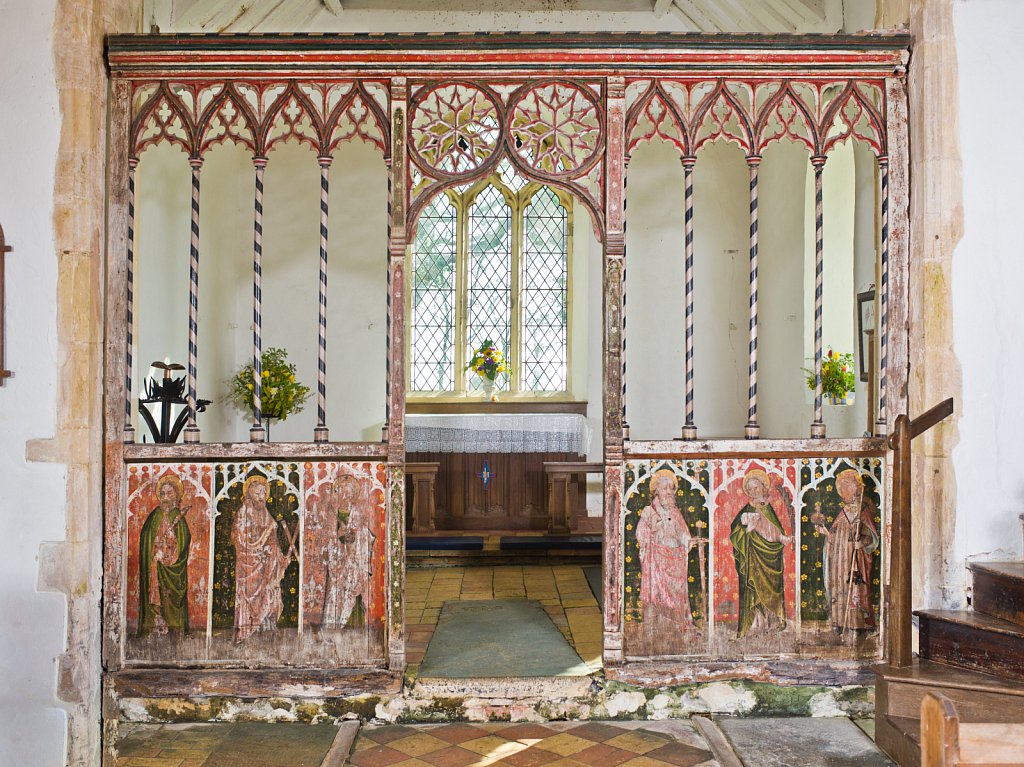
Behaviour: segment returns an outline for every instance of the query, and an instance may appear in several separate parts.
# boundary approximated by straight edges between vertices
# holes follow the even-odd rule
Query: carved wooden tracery
[[[215,145],[231,140],[245,147],[256,157],[266,157],[277,143],[293,139],[310,147],[320,156],[328,156],[344,141],[359,139],[376,146],[386,158],[390,157],[390,132],[387,127],[388,93],[383,81],[254,81],[234,80],[200,83],[165,80],[154,83],[137,83],[134,89],[131,137],[132,157],[139,157],[148,146],[163,142],[177,145],[191,158],[202,158]]]
[[[900,36],[847,38],[762,38],[611,34],[561,36],[499,34],[474,36],[154,36],[113,38],[109,46],[112,92],[106,399],[105,663],[115,673],[124,662],[125,477],[133,463],[242,460],[386,461],[386,651],[391,668],[404,664],[404,504],[405,258],[418,215],[437,193],[488,177],[505,158],[522,177],[571,192],[588,207],[604,251],[603,362],[602,408],[605,478],[605,661],[612,665],[624,659],[624,485],[627,461],[723,459],[754,456],[873,457],[882,456],[882,440],[698,440],[692,417],[688,366],[686,442],[630,442],[624,422],[625,171],[630,155],[643,142],[666,141],[676,147],[687,173],[686,292],[692,293],[692,176],[698,151],[712,141],[732,142],[745,153],[751,172],[751,305],[756,313],[756,197],[759,156],[775,141],[793,140],[806,148],[817,172],[836,143],[863,141],[880,161],[882,242],[881,319],[891,329],[888,347],[882,337],[880,435],[906,407],[908,344],[908,167],[905,78],[908,39]],[[275,144],[295,140],[317,153],[324,181],[331,154],[342,141],[364,140],[382,151],[389,169],[388,266],[387,306],[387,420],[382,443],[321,443],[260,444],[159,446],[132,444],[123,426],[124,402],[131,397],[131,312],[134,168],[145,148],[163,141],[179,146],[192,162],[195,187],[204,155],[221,142],[234,141],[255,158],[259,212],[262,167]],[[751,344],[751,423],[756,427],[756,342]],[[692,364],[688,303],[687,361]]]
[[[734,143],[748,156],[761,156],[773,141],[789,139],[806,147],[811,156],[825,156],[838,143],[852,137],[865,143],[877,157],[885,157],[886,149],[884,80],[808,80],[786,79],[773,81],[679,80],[666,78],[657,80],[634,80],[627,85],[627,158],[641,144],[655,140],[664,140],[676,146],[682,156],[691,157],[706,144],[719,139]]]
[[[508,159],[521,176],[573,192],[584,202],[594,219],[596,236],[603,238],[603,168],[606,140],[604,100],[601,83],[569,80],[541,80],[522,83],[448,81],[430,82],[412,86],[413,96],[410,105],[409,136],[410,157],[415,168],[411,190],[410,221],[415,222],[420,212],[438,192],[484,178],[492,173],[502,159]]]

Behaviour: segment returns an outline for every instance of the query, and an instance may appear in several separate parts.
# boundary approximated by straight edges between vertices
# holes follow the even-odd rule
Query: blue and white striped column
[[[693,171],[696,161],[696,157],[683,157],[682,161],[685,177],[685,195],[684,199],[685,213],[685,421],[682,430],[682,440],[692,440],[697,438],[697,431],[694,420],[694,379],[693,346],[694,292],[693,267],[694,257],[693,212]]]
[[[327,336],[327,288],[328,266],[327,259],[329,184],[329,171],[332,159],[330,156],[320,156],[318,160],[321,168],[320,225],[319,317],[317,402],[318,420],[314,432],[314,442],[320,443],[329,441],[329,431],[326,425],[326,358]]]
[[[887,432],[886,394],[887,378],[887,350],[888,294],[889,228],[888,216],[889,208],[889,166],[887,157],[882,157],[878,159],[881,179],[881,268],[879,298],[880,307],[879,318],[879,350],[880,368],[878,390],[878,412],[875,427],[876,436],[885,436]]]
[[[257,156],[254,160],[255,172],[254,220],[253,262],[253,422],[250,432],[250,441],[255,442],[263,442],[266,438],[266,431],[262,422],[262,252],[264,173],[267,163],[267,158]]]
[[[826,156],[816,156],[811,158],[815,176],[815,283],[814,324],[814,362],[815,380],[814,403],[814,419],[811,425],[811,438],[823,438],[827,435],[823,418],[822,355],[823,281],[824,250],[823,227],[823,171]]]
[[[748,382],[748,420],[745,427],[745,439],[757,439],[761,435],[757,419],[757,362],[758,340],[758,175],[761,156],[753,155],[747,158],[750,173],[749,242],[749,343]]]
[[[130,443],[135,442],[135,433],[132,417],[133,378],[134,274],[135,201],[135,174],[139,159],[131,157],[128,163],[128,220],[126,254],[126,357],[125,380],[125,417],[123,433],[123,442]]]
[[[192,189],[191,212],[189,311],[188,359],[187,374],[187,397],[188,419],[184,434],[184,443],[198,443],[200,439],[200,431],[196,423],[197,405],[198,312],[199,264],[200,173],[203,162],[202,158],[190,158],[190,163],[192,170],[191,183]]]

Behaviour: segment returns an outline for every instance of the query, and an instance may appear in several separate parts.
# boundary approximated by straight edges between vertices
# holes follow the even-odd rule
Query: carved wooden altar
[[[407,255],[418,215],[434,194],[485,177],[505,158],[525,177],[570,192],[588,210],[603,250],[604,628],[604,656],[610,675],[629,679],[630,660],[667,660],[677,667],[681,656],[722,664],[755,656],[747,671],[772,678],[790,658],[868,660],[879,657],[892,489],[882,439],[906,404],[908,345],[908,156],[905,36],[763,37],[609,33],[595,34],[120,36],[108,41],[111,78],[105,394],[106,481],[103,646],[105,668],[113,674],[141,666],[260,665],[270,667],[404,666],[405,305]],[[229,140],[248,149],[254,161],[254,356],[260,349],[260,231],[263,173],[269,148],[286,139],[307,145],[319,157],[323,185],[321,275],[328,259],[326,194],[332,152],[342,141],[366,140],[383,153],[389,172],[388,288],[380,293],[388,308],[388,410],[383,442],[336,443],[328,438],[324,365],[317,383],[318,425],[309,442],[267,444],[257,404],[250,443],[204,444],[193,414],[184,446],[135,444],[131,418],[135,168],[146,146],[167,141],[184,149],[192,165],[192,234],[189,290],[193,305],[200,286],[198,222],[203,159],[210,147]],[[818,182],[830,149],[846,139],[863,142],[878,158],[881,186],[880,369],[875,437],[836,441],[825,436],[819,385],[808,439],[761,440],[757,412],[757,173],[764,148],[784,138],[807,147]],[[655,139],[675,146],[686,174],[686,284],[678,287],[686,308],[686,390],[663,407],[686,412],[682,441],[630,441],[624,373],[625,174],[630,155],[638,145]],[[698,149],[714,140],[736,143],[748,158],[751,196],[749,397],[745,439],[703,441],[693,392],[692,299],[693,226],[692,183]],[[268,478],[279,514],[278,548],[290,559],[296,591],[275,631],[261,632],[252,647],[231,638],[230,609],[214,586],[230,587],[215,558],[230,551],[216,520],[239,509],[254,473]],[[139,634],[138,524],[157,503],[157,481],[175,475],[193,508],[194,538],[206,536],[201,558],[188,567],[210,574],[187,612],[199,631],[187,635]],[[358,485],[366,543],[363,615],[334,627],[347,637],[337,652],[315,642],[324,609],[316,573],[295,565],[305,550],[298,535],[329,498],[345,498],[345,475]],[[749,639],[736,588],[730,531],[760,483],[780,519],[781,593],[771,639]],[[822,593],[821,559],[807,558],[802,547],[820,547],[829,522],[809,521],[816,503],[829,520],[842,503],[838,487],[855,482],[878,542],[868,568],[861,626],[833,615]],[[640,562],[650,551],[644,513],[670,482],[687,529],[687,557],[666,570],[687,602],[672,606],[644,580]],[[190,406],[195,409],[197,317],[191,316],[188,376]],[[827,260],[820,239],[822,201],[818,183],[816,276],[819,295]],[[829,621],[843,620],[851,631],[837,639]],[[816,307],[816,367],[820,358],[820,299]],[[321,313],[320,349],[329,330]]]

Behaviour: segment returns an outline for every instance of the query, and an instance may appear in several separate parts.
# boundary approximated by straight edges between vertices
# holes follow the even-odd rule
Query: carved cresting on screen
[[[487,178],[505,160],[524,178],[567,191],[587,208],[603,252],[603,434],[605,477],[605,663],[690,653],[727,659],[748,654],[820,653],[829,628],[860,629],[884,616],[884,563],[873,559],[857,570],[870,588],[850,581],[838,592],[865,600],[863,610],[835,610],[823,600],[825,577],[799,568],[828,569],[824,545],[845,505],[885,543],[889,487],[880,436],[904,408],[908,346],[908,168],[905,83],[908,37],[767,37],[616,34],[512,35],[125,36],[109,40],[108,56],[113,80],[106,376],[107,428],[104,654],[111,672],[167,642],[150,632],[140,639],[141,582],[132,579],[137,516],[158,509],[161,471],[184,472],[183,492],[233,516],[261,482],[248,477],[265,476],[282,559],[291,556],[295,523],[313,524],[318,504],[309,495],[309,466],[360,476],[373,499],[373,594],[385,601],[355,619],[381,626],[363,652],[353,644],[331,662],[404,665],[404,504],[405,258],[419,215],[437,193]],[[387,414],[383,443],[330,443],[326,429],[325,312],[320,312],[317,427],[308,443],[265,444],[257,375],[251,443],[156,446],[135,445],[131,421],[135,166],[146,147],[166,141],[187,153],[193,171],[189,303],[198,303],[200,183],[204,157],[213,145],[230,141],[247,148],[254,162],[253,359],[257,364],[262,343],[261,290],[262,175],[270,148],[289,139],[308,146],[320,163],[320,308],[326,304],[327,190],[332,153],[344,140],[368,141],[384,155],[389,173],[387,309]],[[810,440],[760,440],[757,406],[758,169],[765,147],[784,138],[806,146],[818,181],[832,147],[849,139],[865,143],[878,160],[881,190],[880,366],[876,436],[850,440],[825,439],[819,385]],[[664,408],[685,408],[684,442],[630,442],[625,421],[625,172],[632,151],[647,141],[667,141],[677,148],[686,176],[686,241],[678,246],[687,268],[679,299],[686,306],[686,390]],[[692,374],[698,359],[692,344],[693,276],[693,177],[698,149],[717,140],[734,143],[745,153],[750,173],[750,308],[749,395],[745,440],[700,440]],[[668,586],[689,596],[693,643],[661,643],[642,626],[673,620],[669,612],[645,615],[642,594],[656,594],[643,580],[638,523],[670,481],[693,540],[703,539]],[[689,584],[727,574],[731,526],[748,504],[765,500],[787,517],[760,530],[785,552],[776,613],[733,604],[726,583]],[[149,661],[200,666],[210,660],[252,662],[240,646],[253,636],[267,648],[259,663],[283,666],[325,656],[301,644],[264,643],[259,633],[241,636],[213,595],[202,642],[179,644]],[[190,440],[200,442],[194,413],[200,317],[189,316]],[[816,253],[815,369],[821,371],[821,286],[828,257],[819,238]],[[317,600],[297,597],[280,612],[305,637]],[[779,619],[791,631],[777,647],[744,645],[744,637]],[[227,550],[230,533],[197,516],[207,553]],[[297,592],[316,595],[318,586],[304,572],[295,579]],[[817,579],[801,591],[785,586],[802,573]],[[846,642],[829,640],[841,658],[858,655]],[[131,487],[145,469],[149,483],[142,499]],[[206,583],[228,583],[214,572]]]

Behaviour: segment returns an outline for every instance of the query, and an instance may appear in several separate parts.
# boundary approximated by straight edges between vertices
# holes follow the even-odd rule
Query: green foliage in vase
[[[261,355],[261,404],[264,417],[282,420],[293,414],[301,411],[311,392],[310,388],[297,381],[295,376],[296,366],[287,362],[287,350],[271,347]],[[252,411],[254,392],[254,369],[251,362],[240,369],[231,380],[229,398],[233,404],[243,411]]]
[[[837,354],[829,347],[827,354],[823,355],[821,369],[823,394],[838,399],[844,399],[848,393],[853,391],[855,387],[854,360],[852,354]],[[813,391],[815,387],[815,372],[813,368],[803,368],[808,388]]]

